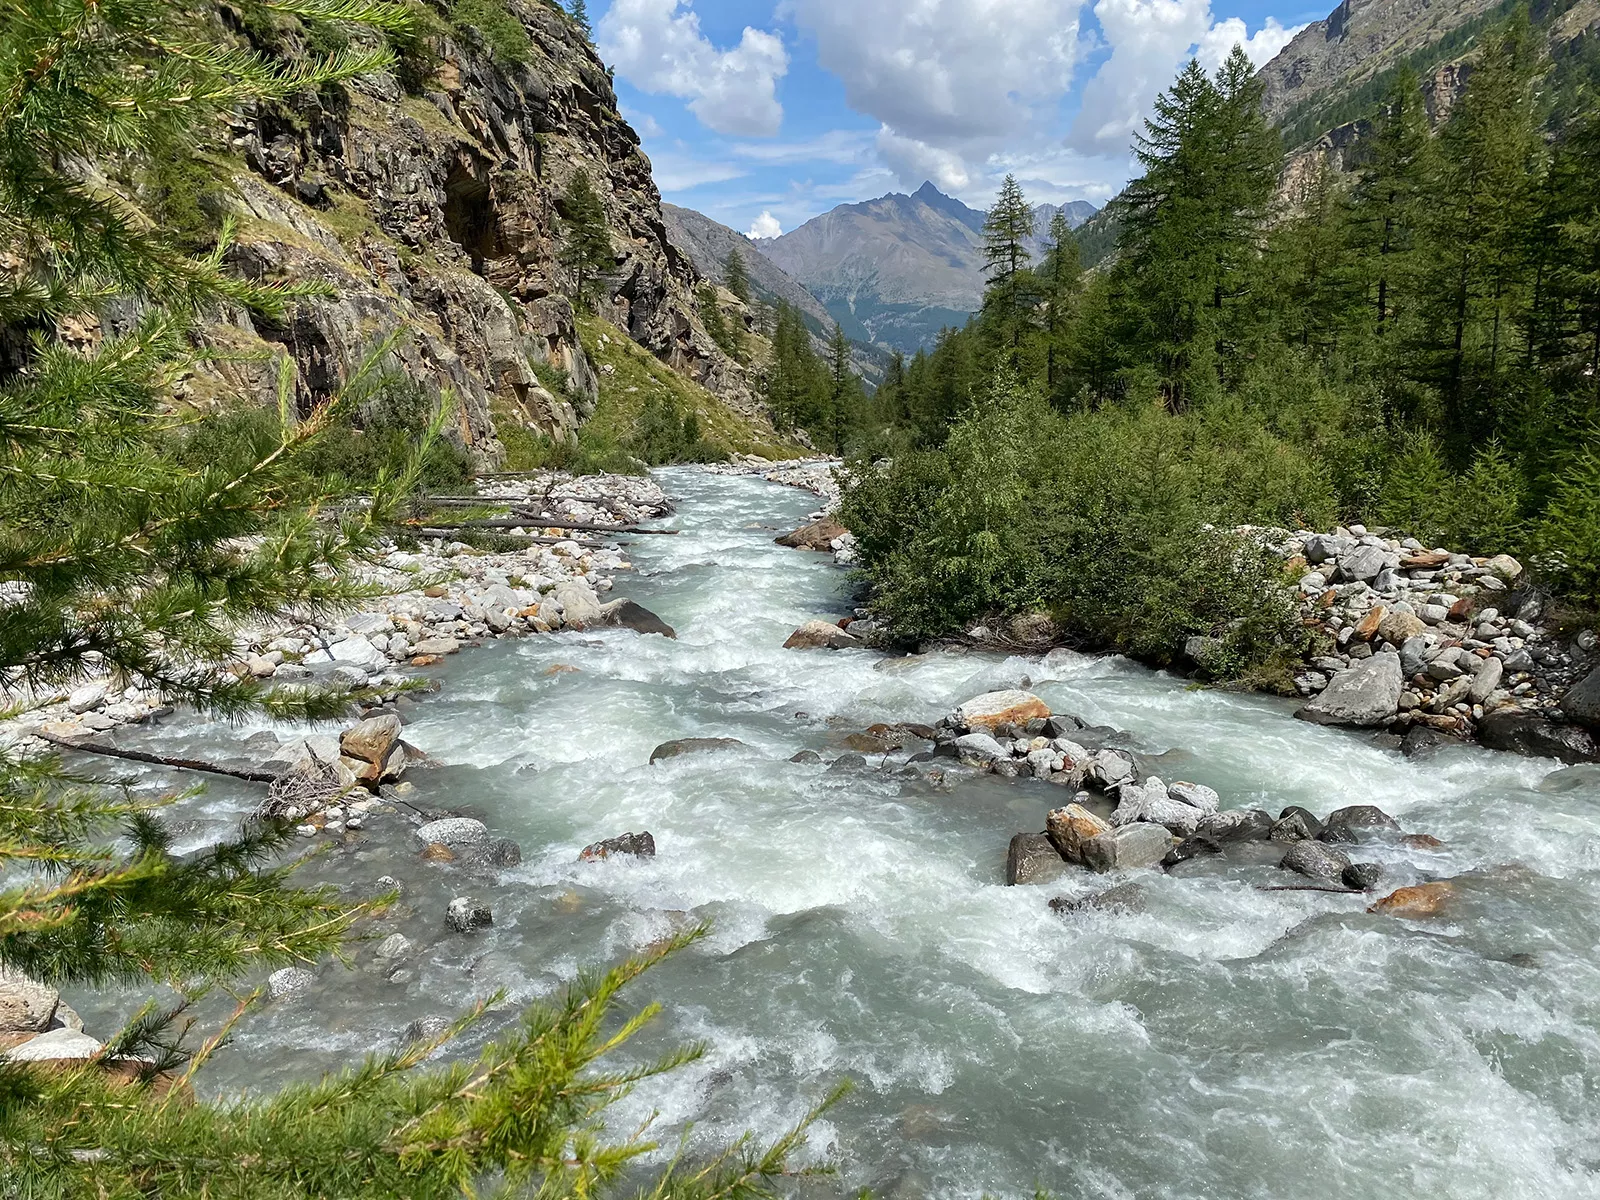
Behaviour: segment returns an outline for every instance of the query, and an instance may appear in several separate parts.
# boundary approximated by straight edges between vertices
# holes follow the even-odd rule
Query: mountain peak
[[[924,182],[918,190],[911,197],[931,204],[938,201],[948,202],[951,198],[942,193],[930,180]]]

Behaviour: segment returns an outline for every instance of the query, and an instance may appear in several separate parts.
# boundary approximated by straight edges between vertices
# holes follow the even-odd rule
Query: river
[[[710,1145],[746,1128],[773,1135],[845,1077],[857,1088],[816,1127],[806,1155],[840,1169],[817,1193],[953,1196],[1030,1194],[1037,1183],[1064,1197],[1559,1197],[1600,1195],[1600,840],[1600,771],[1458,748],[1416,764],[1349,733],[1296,723],[1280,701],[1203,691],[1117,659],[939,655],[896,661],[865,651],[789,652],[780,644],[802,619],[846,612],[845,577],[826,556],[776,548],[773,535],[800,522],[815,499],[759,480],[665,470],[681,536],[638,538],[617,588],[676,626],[677,642],[620,631],[496,642],[448,660],[441,693],[412,709],[407,736],[446,765],[415,775],[419,804],[466,808],[523,847],[524,865],[496,876],[416,860],[400,816],[385,817],[309,869],[358,893],[387,873],[402,879],[405,907],[384,924],[416,942],[398,980],[362,946],[351,970],[327,964],[310,993],[264,1007],[207,1071],[207,1087],[224,1094],[304,1076],[388,1045],[410,1019],[457,1010],[499,986],[527,1001],[701,919],[713,933],[636,983],[633,1000],[660,1000],[666,1011],[635,1052],[704,1039],[705,1058],[643,1088],[616,1112],[619,1127],[657,1110],[669,1145],[692,1122],[691,1145]],[[802,747],[836,758],[842,736],[879,720],[934,721],[965,697],[1027,677],[1054,709],[1127,730],[1166,775],[1211,784],[1230,806],[1333,808],[1371,802],[1445,843],[1439,851],[1374,848],[1399,879],[1462,876],[1448,913],[1427,923],[1368,915],[1361,897],[1256,890],[1277,875],[1270,864],[1141,877],[1144,911],[1053,913],[1051,896],[1091,894],[1118,880],[1080,875],[1049,886],[1004,887],[1003,858],[1012,833],[1037,830],[1063,794],[1047,784],[790,763]],[[189,844],[235,820],[254,794],[226,783],[179,807]],[[659,847],[654,861],[575,862],[586,842],[648,828]],[[443,904],[465,890],[492,903],[495,927],[471,939],[444,931]],[[686,736],[739,738],[745,747],[646,764],[657,743]],[[84,1010],[107,1019],[120,1006],[108,997]],[[151,744],[198,736],[170,725]]]

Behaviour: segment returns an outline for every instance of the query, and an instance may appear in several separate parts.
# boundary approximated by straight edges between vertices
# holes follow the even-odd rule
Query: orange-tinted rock
[[[1059,853],[1071,862],[1082,862],[1082,845],[1090,839],[1111,831],[1111,826],[1079,804],[1075,803],[1050,811],[1047,816],[1047,834]]]
[[[1371,642],[1378,634],[1381,626],[1389,611],[1386,606],[1378,605],[1369,611],[1356,626],[1353,635],[1357,639],[1364,642]]]
[[[554,677],[566,674],[580,673],[580,669],[574,666],[566,664],[555,664],[545,670],[544,675],[548,677]]]
[[[1316,608],[1325,610],[1331,609],[1337,600],[1337,593],[1335,589],[1329,588],[1323,593],[1319,597],[1316,603]]]
[[[1437,881],[1419,885],[1400,888],[1369,907],[1368,912],[1405,918],[1431,917],[1439,914],[1455,892],[1455,885],[1448,881]]]
[[[438,862],[454,862],[458,856],[450,847],[440,843],[430,843],[422,852],[423,861]]]
[[[838,522],[831,518],[824,518],[775,539],[776,544],[791,548],[819,551],[830,551],[832,541],[845,535],[848,531]]]
[[[1434,849],[1443,847],[1443,841],[1429,834],[1418,833],[1406,835],[1400,839],[1400,845],[1415,849]]]
[[[443,660],[442,656],[429,654],[414,656],[410,661],[409,665],[413,667],[428,667],[439,665]]]
[[[1402,566],[1407,569],[1432,569],[1445,565],[1449,560],[1449,554],[1431,551],[1414,555],[1402,560]]]
[[[1006,690],[987,693],[973,698],[960,706],[954,713],[954,722],[972,731],[990,732],[1004,724],[1024,725],[1031,720],[1049,718],[1052,714],[1047,704],[1037,696],[1029,692],[1018,690]]]
[[[1474,610],[1476,603],[1474,597],[1461,597],[1449,608],[1449,619],[1456,621],[1465,620]]]
[[[429,598],[444,598],[448,596],[448,589],[442,585],[431,585],[424,589],[424,595]]]

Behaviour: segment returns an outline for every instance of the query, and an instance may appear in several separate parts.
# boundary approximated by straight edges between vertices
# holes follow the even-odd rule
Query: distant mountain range
[[[755,243],[770,261],[809,290],[853,339],[911,352],[929,345],[943,327],[963,324],[981,304],[984,287],[983,234],[984,213],[940,192],[930,181],[910,196],[896,193],[865,202],[840,206],[780,237]],[[1039,237],[1032,249],[1042,252],[1042,240],[1055,211],[1063,211],[1074,229],[1097,211],[1094,205],[1077,200],[1059,209],[1045,204],[1034,210]]]

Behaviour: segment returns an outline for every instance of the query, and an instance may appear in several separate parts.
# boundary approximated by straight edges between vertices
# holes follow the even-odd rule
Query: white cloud
[[[1085,86],[1079,112],[1068,139],[1070,145],[1086,153],[1118,153],[1125,151],[1156,96],[1170,84],[1181,65],[1193,55],[1208,70],[1220,65],[1235,44],[1241,44],[1258,68],[1276,54],[1304,25],[1286,30],[1277,19],[1268,18],[1263,28],[1248,36],[1245,22],[1236,16],[1213,24],[1209,0],[1095,0],[1094,13],[1113,52]]]
[[[1241,45],[1253,64],[1258,69],[1278,54],[1306,25],[1301,25],[1286,29],[1275,17],[1268,17],[1263,27],[1253,35],[1247,35],[1247,27],[1241,18],[1231,17],[1212,26],[1200,40],[1195,55],[1202,67],[1213,70],[1220,66],[1235,45]]]
[[[700,31],[699,16],[688,7],[688,0],[615,0],[597,26],[599,51],[625,79],[643,91],[688,99],[690,109],[703,124],[717,132],[742,136],[773,136],[781,129],[783,110],[776,96],[776,81],[787,73],[789,56],[779,36],[747,26],[737,47],[719,51]]]
[[[692,155],[673,150],[664,150],[649,154],[654,181],[663,193],[687,191],[705,185],[725,182],[740,178],[747,174],[746,169],[738,164],[700,159]]]
[[[1053,122],[1060,99],[1070,87],[1082,52],[1078,21],[1085,0],[786,0],[783,11],[816,40],[819,64],[842,80],[850,107],[883,123],[877,146],[883,159],[909,187],[928,177],[941,185],[960,186],[989,155],[1008,143]]]
[[[874,138],[870,131],[856,130],[833,130],[803,141],[738,143],[731,147],[733,152],[742,157],[773,164],[824,162],[840,165],[849,165],[863,161],[870,151]]]
[[[752,239],[770,239],[779,237],[783,232],[782,226],[778,219],[768,210],[763,210],[760,215],[756,218],[747,232],[746,236]]]

